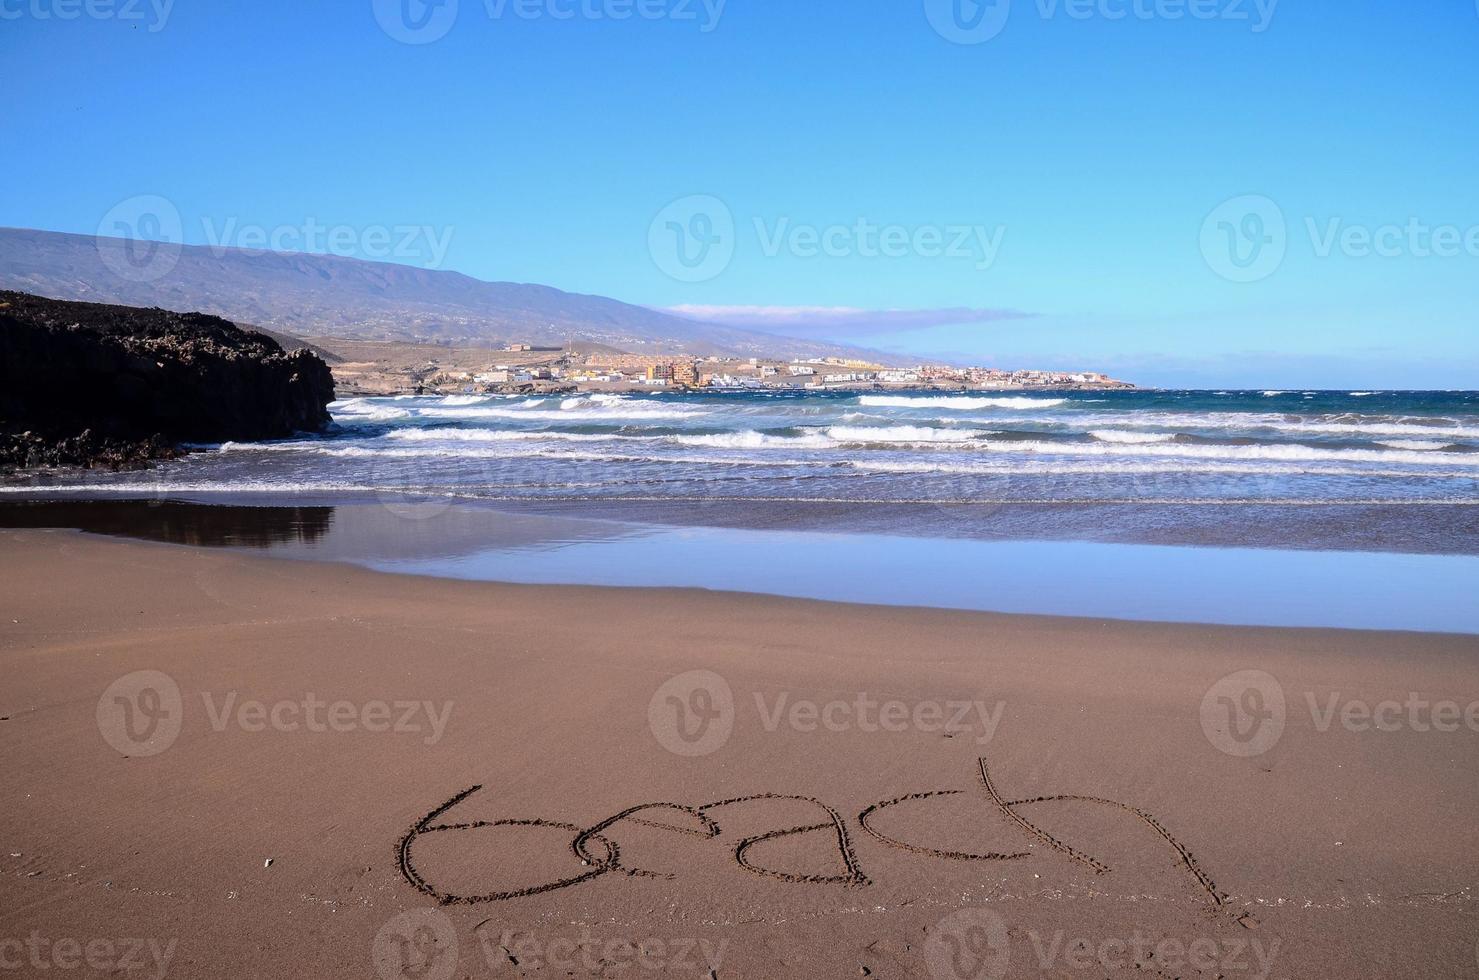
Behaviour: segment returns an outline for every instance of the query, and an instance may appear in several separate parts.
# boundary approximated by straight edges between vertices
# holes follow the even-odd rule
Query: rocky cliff
[[[333,398],[333,380],[325,363],[308,350],[285,351],[273,338],[240,329],[225,319],[203,314],[54,300],[19,292],[0,291],[0,466],[80,465],[118,467],[173,453],[178,444],[269,439],[322,428],[330,421],[326,406]]]

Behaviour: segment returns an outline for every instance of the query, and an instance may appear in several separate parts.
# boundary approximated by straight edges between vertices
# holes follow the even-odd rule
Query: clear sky
[[[137,195],[160,195],[178,212],[185,242],[234,244],[261,228],[283,245],[437,265],[487,279],[526,281],[887,348],[1009,366],[1101,367],[1145,384],[1479,388],[1479,9],[1473,0],[995,0],[441,0],[347,0],[319,5],[298,0],[0,0],[0,64],[7,96],[0,108],[0,225],[93,233]],[[301,230],[312,224],[351,229],[336,243]]]

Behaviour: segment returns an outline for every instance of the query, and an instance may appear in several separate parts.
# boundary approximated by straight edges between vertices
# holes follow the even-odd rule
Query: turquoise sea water
[[[261,444],[212,446],[144,472],[33,474],[0,482],[0,501],[151,501],[76,512],[6,508],[12,520],[204,543],[268,547],[283,555],[337,559],[413,573],[528,582],[695,586],[860,601],[1146,619],[1479,631],[1479,394],[1390,392],[1065,392],[933,393],[748,391],[535,397],[482,395],[351,399],[334,404],[335,426],[325,434]]]
[[[1407,551],[1479,553],[1479,393],[1131,391],[938,393],[744,391],[543,397],[487,396],[360,398],[335,403],[330,433],[272,443],[210,447],[143,473],[35,476],[0,484],[0,496],[93,495],[252,500],[279,504],[350,499],[481,501],[659,523],[767,528],[792,527],[939,537],[1017,537]]]

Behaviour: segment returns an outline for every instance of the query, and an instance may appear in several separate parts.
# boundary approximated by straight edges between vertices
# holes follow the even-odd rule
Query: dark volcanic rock
[[[306,349],[288,353],[273,339],[243,330],[217,316],[53,300],[18,292],[0,291],[0,465],[131,466],[172,453],[176,444],[284,438],[298,431],[319,431],[330,421],[326,406],[333,398],[333,380],[326,364]]]

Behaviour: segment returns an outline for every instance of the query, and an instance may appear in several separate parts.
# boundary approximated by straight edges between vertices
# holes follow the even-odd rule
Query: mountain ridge
[[[838,356],[897,361],[880,352],[689,319],[598,295],[574,293],[543,284],[484,281],[462,273],[326,254],[245,250],[225,247],[159,244],[158,265],[148,278],[118,272],[130,248],[150,249],[153,243],[30,229],[0,228],[0,286],[69,300],[163,308],[183,312],[202,312],[287,334],[370,340],[398,340],[485,346],[518,343],[560,345],[571,339],[604,344],[636,353],[801,357]]]

